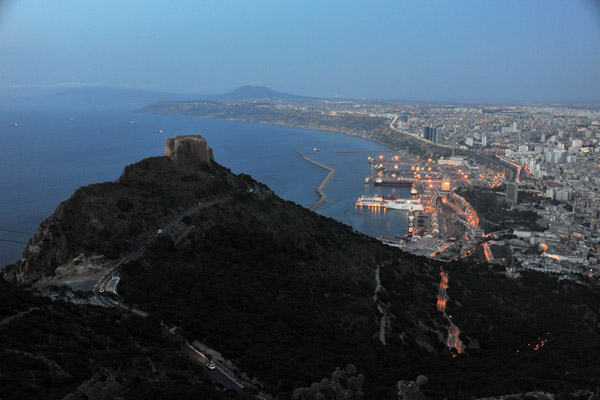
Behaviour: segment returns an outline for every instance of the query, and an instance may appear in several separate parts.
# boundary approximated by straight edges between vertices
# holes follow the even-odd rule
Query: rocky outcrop
[[[121,399],[120,395],[124,389],[121,384],[117,381],[116,376],[112,371],[102,370],[97,372],[87,381],[81,383],[75,392],[64,397],[63,400],[93,400],[116,399]]]
[[[421,392],[421,388],[428,382],[428,378],[420,374],[415,381],[410,381],[402,380],[397,383],[397,396],[398,400],[418,400],[426,398]]]
[[[87,266],[97,269],[98,263],[81,263],[82,259],[102,260],[110,263],[119,259],[173,215],[197,203],[201,198],[210,197],[236,186],[229,181],[223,168],[214,162],[212,150],[202,136],[178,136],[167,140],[163,157],[148,158],[126,167],[117,181],[90,185],[78,188],[70,198],[58,205],[54,213],[40,224],[36,233],[30,240],[21,258],[16,264],[15,277],[20,283],[33,283],[43,278],[70,271],[80,276],[86,273]]]

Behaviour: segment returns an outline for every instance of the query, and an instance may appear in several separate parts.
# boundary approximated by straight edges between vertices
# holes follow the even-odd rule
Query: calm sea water
[[[354,204],[358,196],[371,193],[388,193],[394,189],[364,186],[364,177],[371,175],[367,157],[392,152],[381,145],[362,139],[334,133],[278,126],[197,118],[138,114],[132,109],[101,108],[91,109],[43,109],[5,108],[0,111],[0,240],[0,266],[17,261],[31,235],[42,220],[51,215],[58,204],[68,198],[77,187],[93,183],[117,180],[125,166],[146,157],[162,155],[165,138],[185,134],[202,134],[213,149],[216,161],[237,173],[244,172],[265,183],[280,196],[305,206],[312,204],[317,198],[315,188],[328,172],[301,159],[294,150],[335,169],[336,175],[325,191],[329,201],[315,211],[320,214],[337,219],[370,236],[406,234],[407,215],[399,211],[377,212],[355,209]],[[398,194],[408,196],[407,189],[400,188]]]

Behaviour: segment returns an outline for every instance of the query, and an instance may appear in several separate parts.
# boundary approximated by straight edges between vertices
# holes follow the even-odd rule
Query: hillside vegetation
[[[89,306],[78,306],[60,301],[54,303],[47,298],[33,296],[30,292],[0,279],[0,398],[4,400],[15,399],[51,399],[82,400],[118,398],[125,399],[223,399],[236,398],[235,394],[219,392],[204,375],[204,370],[178,354],[176,347],[163,339],[159,322],[153,318],[143,319],[126,315],[111,309]]]
[[[394,399],[397,381],[426,376],[430,381],[420,389],[429,398],[479,397],[537,390],[562,393],[594,388],[600,375],[600,299],[597,285],[562,282],[533,272],[513,281],[487,264],[443,263],[411,255],[354,231],[350,227],[278,198],[266,187],[246,175],[235,175],[216,163],[178,165],[167,157],[154,157],[127,167],[119,181],[79,189],[39,230],[32,243],[40,243],[40,252],[25,252],[30,270],[20,265],[24,280],[51,272],[57,256],[50,243],[65,235],[63,253],[74,256],[83,251],[115,258],[133,248],[173,216],[196,203],[219,198],[220,202],[189,215],[158,237],[142,256],[122,269],[119,293],[123,301],[149,312],[151,319],[178,327],[187,339],[200,341],[217,350],[279,399],[291,398],[300,389],[331,375],[339,367],[352,365],[365,377],[359,391],[368,399]],[[90,307],[98,316],[78,322],[109,338],[115,328],[125,337],[134,336],[136,327],[150,322],[137,322],[129,329],[127,317]],[[447,310],[459,331],[466,350],[460,354],[446,345],[449,322],[436,306],[442,270],[449,274]],[[83,309],[68,305],[76,321]],[[48,269],[36,270],[37,261]],[[103,226],[108,232],[106,237],[97,227]]]

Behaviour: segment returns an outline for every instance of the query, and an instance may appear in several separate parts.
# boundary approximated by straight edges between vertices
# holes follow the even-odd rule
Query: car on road
[[[99,292],[102,293],[105,291],[105,288],[101,287],[100,289],[99,287]]]
[[[216,369],[216,365],[213,363],[208,363],[207,366],[208,369],[212,370]]]
[[[163,232],[163,230],[161,229],[159,229],[155,232],[158,234],[162,234]]]

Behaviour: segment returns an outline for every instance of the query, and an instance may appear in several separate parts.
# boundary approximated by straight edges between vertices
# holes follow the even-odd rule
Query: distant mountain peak
[[[301,96],[279,92],[263,86],[257,86],[245,85],[228,93],[219,96],[219,98],[227,100],[256,99],[269,99],[273,100],[286,99],[295,99],[304,98]]]

